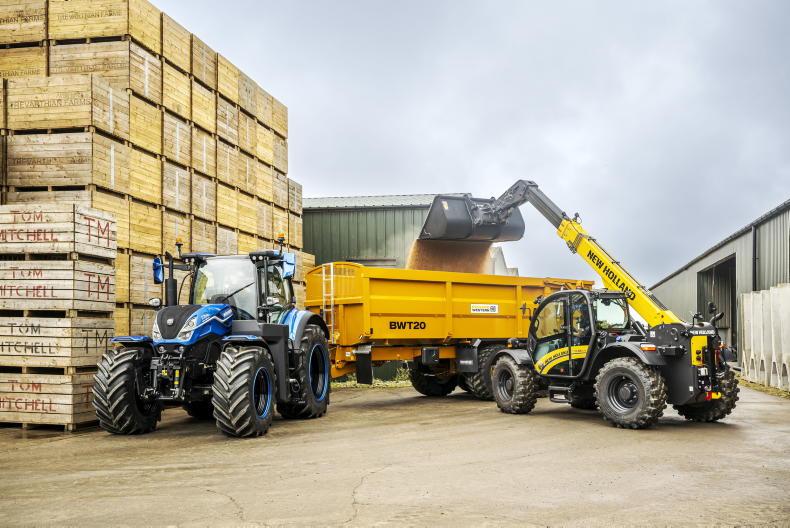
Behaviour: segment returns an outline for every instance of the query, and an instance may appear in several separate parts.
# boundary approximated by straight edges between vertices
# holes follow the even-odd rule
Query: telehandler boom
[[[731,413],[738,398],[737,380],[726,362],[733,352],[723,347],[715,324],[723,315],[710,303],[711,320],[707,322],[697,313],[691,323],[684,322],[629,273],[582,226],[578,214],[571,219],[531,181],[519,180],[497,199],[473,199],[470,195],[436,196],[419,237],[424,240],[514,241],[524,237],[524,222],[518,208],[529,202],[553,225],[572,253],[577,254],[599,275],[607,289],[602,291],[574,290],[556,293],[542,299],[531,321],[529,336],[526,340],[512,339],[513,347],[493,365],[492,381],[495,398],[502,412],[527,413],[534,407],[539,386],[548,384],[551,401],[571,403],[576,408],[599,408],[605,419],[620,427],[641,428],[654,424],[662,414],[667,402],[672,403],[681,415],[695,421],[716,421]],[[648,328],[630,318],[628,305],[647,322]]]

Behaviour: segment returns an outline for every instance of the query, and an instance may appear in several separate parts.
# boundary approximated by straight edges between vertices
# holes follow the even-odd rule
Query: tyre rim
[[[317,401],[323,401],[327,393],[329,377],[328,374],[328,358],[322,346],[317,344],[312,348],[309,361],[309,367],[308,376],[310,385],[314,396]]]
[[[638,405],[640,398],[638,386],[633,379],[625,375],[620,375],[609,384],[608,389],[608,398],[611,405],[617,413],[626,413],[632,410]]]
[[[502,370],[497,377],[497,390],[502,400],[511,400],[513,396],[515,382],[512,373],[508,370]]]
[[[253,379],[253,400],[255,404],[256,413],[260,419],[269,414],[271,406],[273,392],[273,388],[269,373],[264,367],[260,367],[257,371]]]

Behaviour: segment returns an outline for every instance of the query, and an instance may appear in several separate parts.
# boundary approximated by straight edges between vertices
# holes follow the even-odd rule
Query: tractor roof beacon
[[[600,277],[607,290],[597,291],[575,290],[557,292],[541,300],[530,322],[530,331],[526,340],[511,340],[511,347],[499,351],[492,363],[492,383],[495,399],[502,412],[518,414],[528,413],[534,408],[539,390],[547,386],[551,401],[569,403],[575,408],[598,409],[606,420],[619,427],[637,429],[656,424],[668,402],[684,417],[692,421],[711,422],[724,418],[733,410],[738,399],[737,379],[727,363],[735,358],[735,351],[722,345],[716,325],[723,315],[710,303],[710,320],[706,322],[701,314],[695,314],[691,323],[682,321],[629,273],[582,226],[578,214],[571,219],[531,181],[519,180],[499,198],[481,199],[468,195],[436,196],[419,238],[430,240],[465,240],[514,241],[523,238],[525,225],[518,208],[528,201],[553,225],[572,253],[579,255]],[[630,317],[629,306],[648,323],[647,328]]]
[[[197,253],[180,255],[183,263],[176,263],[170,252],[153,260],[154,282],[165,283],[165,304],[159,299],[150,300],[157,312],[150,336],[126,336],[113,338],[114,348],[106,352],[100,362],[93,389],[94,403],[101,428],[116,434],[137,434],[154,431],[165,407],[182,406],[196,419],[214,419],[219,430],[229,436],[244,437],[263,435],[269,429],[275,410],[286,418],[308,418],[321,416],[328,411],[330,369],[326,325],[319,315],[295,308],[292,280],[295,269],[295,254],[283,252],[281,239],[280,249],[254,252],[247,255],[225,256]],[[179,289],[173,270],[188,271],[180,287],[189,289],[189,304],[178,305]]]

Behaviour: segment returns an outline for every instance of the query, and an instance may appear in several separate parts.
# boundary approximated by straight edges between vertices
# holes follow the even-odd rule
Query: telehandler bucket
[[[525,230],[524,220],[518,208],[514,208],[503,223],[495,224],[484,224],[474,220],[479,207],[492,203],[494,199],[485,199],[473,198],[469,195],[437,195],[433,202],[419,237],[420,240],[442,240],[494,242],[517,241],[523,237]]]

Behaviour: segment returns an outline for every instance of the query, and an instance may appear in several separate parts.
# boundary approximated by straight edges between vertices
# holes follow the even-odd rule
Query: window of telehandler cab
[[[536,315],[533,324],[533,329],[534,335],[537,341],[533,356],[533,360],[537,363],[543,356],[555,350],[568,347],[568,337],[566,321],[567,303],[567,296],[563,295],[552,300],[544,304]]]
[[[600,297],[593,302],[597,329],[609,332],[616,332],[625,330],[630,326],[630,321],[627,303],[622,297]]]

